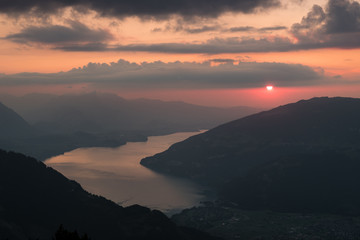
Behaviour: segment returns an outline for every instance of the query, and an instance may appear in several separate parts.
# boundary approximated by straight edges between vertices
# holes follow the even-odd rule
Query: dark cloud
[[[285,26],[273,26],[271,27],[267,27],[257,29],[260,31],[276,31],[281,30],[285,30],[288,28]]]
[[[209,54],[228,53],[261,52],[279,52],[328,48],[341,48],[345,49],[360,48],[360,5],[358,1],[342,0],[329,0],[325,10],[320,6],[314,5],[309,13],[302,19],[300,23],[293,24],[289,32],[298,40],[295,43],[291,38],[283,37],[257,38],[214,38],[202,43],[190,43],[184,44],[180,43],[146,44],[121,45],[113,48],[116,51],[140,51],[155,52],[178,53],[205,53]],[[249,26],[232,28],[228,31],[258,31],[260,30]],[[281,26],[269,27],[263,29],[283,29],[282,25]]]
[[[94,43],[106,41],[112,39],[113,37],[108,31],[101,29],[91,29],[79,22],[71,21],[67,21],[70,25],[69,27],[57,25],[43,26],[38,27],[36,26],[31,26],[23,29],[21,32],[13,34],[8,35],[3,39],[6,39],[14,42],[27,43],[56,44],[81,43]]]
[[[233,32],[240,32],[259,31],[257,32],[272,31],[285,30],[288,28],[285,26],[274,26],[259,28],[257,28],[249,26],[240,26],[238,27],[233,27],[229,29],[228,29],[224,31]]]
[[[189,24],[182,21],[178,21],[175,25],[170,25],[170,24],[164,29],[160,28],[156,28],[151,31],[156,32],[184,32],[190,34],[195,34],[207,32],[230,32],[234,33],[239,32],[259,32],[272,31],[285,30],[288,28],[284,26],[273,26],[260,28],[256,28],[251,26],[241,26],[229,28],[223,28],[222,26],[218,25],[205,25],[193,27],[185,27]]]
[[[326,32],[331,34],[338,33],[343,33],[360,32],[360,5],[357,1],[341,0],[329,0],[327,8],[328,11],[326,25],[325,24]]]
[[[321,7],[317,5],[314,5],[311,11],[303,18],[301,22],[293,25],[290,32],[299,40],[299,45],[310,48],[323,48],[327,47],[348,48],[356,48],[360,47],[360,5],[357,1],[343,0],[329,0],[325,10]]]
[[[256,30],[256,28],[249,26],[242,26],[238,27],[234,27],[229,29],[228,31],[233,32],[245,32],[252,31]]]
[[[117,50],[113,48],[108,46],[106,43],[77,43],[75,44],[62,44],[53,46],[52,49],[57,50],[67,51],[72,52],[99,52],[112,51]]]
[[[311,8],[313,9],[308,13],[306,17],[303,17],[300,23],[296,23],[292,25],[291,29],[291,33],[300,41],[298,42],[316,42],[320,40],[319,38],[325,33],[320,29],[318,28],[322,28],[323,24],[326,20],[326,14],[322,8],[321,6],[315,5]]]
[[[343,0],[330,0],[324,10],[321,6],[314,5],[311,10],[299,23],[293,24],[288,32],[295,38],[274,36],[257,38],[247,37],[217,38],[210,39],[201,43],[197,42],[191,43],[179,43],[173,42],[165,43],[149,44],[107,45],[105,39],[102,41],[77,42],[65,44],[57,44],[50,47],[64,51],[121,51],[175,53],[193,53],[210,54],[233,53],[260,52],[281,52],[301,50],[328,48],[342,48],[347,49],[360,48],[360,6],[357,1]],[[204,25],[190,28],[186,26],[182,20],[181,20],[173,26],[168,25],[167,30],[176,31],[184,31],[190,33],[199,33],[209,31],[241,32],[242,31],[270,31],[283,30],[285,26],[272,26],[259,29],[249,26],[226,29],[221,29],[221,26],[213,25]],[[50,40],[43,38],[42,34],[33,34],[37,31],[27,31],[26,29],[22,32],[17,34],[9,35],[8,38],[14,41],[34,41],[46,43],[52,39],[56,39],[50,36]],[[101,30],[96,30],[94,36],[101,38]],[[73,26],[70,31],[75,34],[82,31],[76,31]],[[90,32],[94,33],[94,30],[87,29],[85,32]],[[36,30],[45,30],[41,28],[33,28]]]
[[[279,86],[300,86],[322,84],[324,80],[322,74],[307,66],[296,64],[244,62],[240,62],[229,59],[214,59],[203,63],[189,62],[176,62],[166,63],[158,61],[149,63],[145,62],[140,64],[130,62],[122,60],[108,64],[102,63],[91,63],[81,68],[72,69],[71,71],[51,74],[27,73],[0,76],[0,86],[10,85],[14,86],[38,84],[60,85],[79,84],[87,84],[97,88],[104,88],[108,87],[117,88],[137,88],[141,89],[156,88],[182,88],[186,89],[233,88],[261,87],[270,82]],[[211,62],[217,62],[221,64],[212,66]]]
[[[145,17],[166,18],[172,15],[179,15],[186,18],[199,17],[216,17],[226,12],[236,12],[249,13],[261,8],[269,8],[279,6],[281,1],[277,0],[192,0],[159,0],[155,1],[143,0],[16,0],[12,1],[0,1],[0,12],[8,14],[25,14],[30,12],[40,14],[53,13],[65,7],[71,7],[84,9],[85,8],[93,10],[104,16],[112,16],[119,17],[134,16]]]
[[[195,34],[207,32],[217,31],[221,28],[218,26],[210,26],[206,25],[198,28],[185,28],[184,31],[191,34]]]
[[[270,40],[266,38],[257,39],[244,37],[242,38],[232,37],[234,38],[214,38],[202,43],[171,43],[149,44],[135,44],[111,46],[102,44],[97,46],[79,45],[64,46],[58,47],[55,49],[66,51],[111,51],[150,52],[173,53],[190,53],[188,54],[196,53],[209,54],[232,53],[257,52],[289,51],[295,49],[295,48],[288,38],[273,38]]]
[[[259,28],[257,28],[249,26],[241,26],[237,27],[234,27],[227,29],[222,30],[225,32],[259,32],[274,31],[285,30],[288,28],[284,26],[274,26]]]
[[[164,29],[160,28],[156,28],[151,31],[156,32],[182,32],[190,34],[197,34],[207,32],[212,32],[221,30],[223,28],[219,25],[212,25],[206,24],[202,25],[198,23],[197,23],[192,26],[192,24],[182,19],[178,19],[173,23],[168,23],[166,27]]]
[[[232,63],[237,62],[233,59],[210,59],[209,61],[216,63]]]

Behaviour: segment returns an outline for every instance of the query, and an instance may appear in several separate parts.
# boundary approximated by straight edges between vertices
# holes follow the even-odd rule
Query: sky
[[[183,101],[202,105],[223,106],[242,106],[271,107],[313,97],[330,96],[360,97],[360,3],[353,0],[191,0],[130,0],[17,0],[0,2],[0,93],[19,95],[34,93],[73,94],[92,92],[111,92],[126,98],[150,98],[175,101]],[[266,91],[266,85],[274,85],[273,91]]]

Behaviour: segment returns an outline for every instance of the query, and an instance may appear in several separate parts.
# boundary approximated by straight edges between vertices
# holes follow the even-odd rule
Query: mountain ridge
[[[23,137],[28,135],[33,132],[33,130],[31,126],[18,114],[13,110],[9,108],[0,102],[0,130],[2,137]]]
[[[188,178],[216,189],[223,199],[233,201],[243,208],[258,209],[269,209],[285,211],[310,211],[331,212],[331,208],[336,209],[331,213],[346,214],[352,211],[359,213],[358,198],[357,194],[349,195],[344,203],[331,195],[331,190],[323,193],[330,198],[327,208],[321,206],[324,201],[320,195],[314,195],[314,206],[307,200],[307,204],[300,206],[285,204],[286,200],[292,202],[296,201],[290,194],[303,194],[305,199],[310,199],[313,193],[317,192],[322,184],[327,181],[333,184],[335,192],[343,193],[342,188],[350,189],[354,193],[356,188],[360,186],[360,180],[347,183],[340,178],[349,179],[345,171],[341,171],[341,164],[351,164],[353,171],[348,173],[356,179],[355,172],[360,170],[356,160],[360,158],[360,99],[350,98],[331,98],[323,97],[304,100],[242,118],[219,126],[204,133],[191,137],[180,143],[174,144],[167,151],[142,159],[141,164],[153,170],[163,173]],[[291,171],[301,175],[312,177],[315,182],[311,185],[306,182],[306,178],[292,179]],[[291,184],[302,187],[300,192],[291,191]],[[296,170],[292,170],[292,163],[303,167]],[[326,159],[332,160],[332,165],[326,166]],[[331,171],[336,177],[336,184],[331,178]],[[273,176],[269,184],[267,177],[261,176]],[[284,186],[282,192],[275,186]],[[335,161],[334,156],[345,161]],[[313,173],[308,169],[313,164]],[[323,175],[326,180],[322,180],[318,177]],[[284,201],[275,196],[283,196]],[[315,161],[306,162],[308,158]],[[245,194],[249,197],[244,197],[239,193]],[[334,172],[331,168],[340,170]],[[322,170],[328,174],[322,175]]]
[[[9,132],[8,136],[13,135],[12,139],[0,136],[0,148],[24,153],[42,160],[82,147],[118,147],[130,141],[146,141],[148,136],[164,135],[182,131],[196,131],[217,125],[219,123],[256,111],[258,109],[243,107],[245,108],[227,109],[198,106],[181,102],[166,102],[158,100],[127,100],[114,94],[98,93],[94,92],[87,94],[58,96],[47,94],[31,94],[20,97],[0,95],[0,99],[18,112],[24,119],[30,123],[33,131],[24,138],[19,138],[14,134],[19,128]]]
[[[216,126],[218,124],[259,111],[255,108],[247,107],[226,108],[201,106],[182,102],[145,99],[126,100],[114,94],[98,93],[94,92],[89,94],[56,96],[50,95],[38,95],[34,94],[21,97],[3,97],[3,101],[9,106],[18,111],[22,117],[39,129],[44,128],[48,131],[66,132],[81,131],[86,131],[91,133],[109,131],[127,131],[131,130],[152,132],[156,135],[171,131],[183,131],[205,129]]]

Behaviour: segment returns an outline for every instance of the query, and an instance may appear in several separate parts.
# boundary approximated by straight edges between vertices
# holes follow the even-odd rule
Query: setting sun
[[[272,91],[273,90],[273,86],[272,85],[268,85],[267,87],[266,85],[266,89],[269,91]]]

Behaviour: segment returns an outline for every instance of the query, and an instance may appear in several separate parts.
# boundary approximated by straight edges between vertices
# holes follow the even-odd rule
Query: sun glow
[[[269,91],[272,91],[273,90],[273,86],[272,85],[268,85],[267,87],[266,85],[266,89]]]

